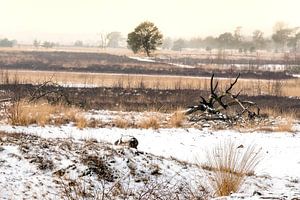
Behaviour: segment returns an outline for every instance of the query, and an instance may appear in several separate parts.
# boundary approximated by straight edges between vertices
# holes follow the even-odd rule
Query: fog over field
[[[0,38],[16,39],[20,43],[27,43],[31,44],[36,37],[42,40],[49,40],[61,43],[72,43],[76,40],[90,41],[96,41],[99,37],[99,33],[104,32],[120,31],[125,37],[139,23],[146,20],[154,22],[159,28],[165,36],[190,38],[199,36],[204,37],[210,35],[216,36],[221,33],[234,30],[238,26],[242,26],[242,32],[250,35],[256,29],[262,30],[267,35],[271,35],[273,26],[277,21],[282,21],[293,27],[298,26],[297,21],[300,17],[298,10],[300,2],[296,0],[213,0],[208,1],[204,0],[189,0],[185,1],[179,0],[154,0],[150,1],[142,0],[92,0],[86,1],[80,0],[76,1],[68,0],[29,0],[25,1],[19,0],[0,0],[1,11],[0,16]]]

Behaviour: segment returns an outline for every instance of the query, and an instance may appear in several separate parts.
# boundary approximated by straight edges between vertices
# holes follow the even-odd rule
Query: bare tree
[[[109,40],[108,39],[108,34],[104,32],[100,32],[102,33],[99,33],[100,37],[100,48],[104,49],[105,47],[106,49]]]

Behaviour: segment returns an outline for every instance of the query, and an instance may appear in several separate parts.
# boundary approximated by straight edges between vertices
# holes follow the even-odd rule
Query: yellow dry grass
[[[75,123],[77,128],[81,129],[86,128],[89,124],[88,120],[82,115],[77,115],[75,118]]]
[[[262,115],[266,115],[266,116],[275,118],[277,117],[281,117],[286,119],[291,120],[297,119],[297,112],[294,110],[289,110],[289,112],[286,112],[279,108],[278,109],[269,107],[265,107],[261,108],[260,112]]]
[[[18,102],[12,103],[14,104],[7,108],[6,113],[10,124],[15,125],[21,125],[26,126],[32,124],[36,124],[42,126],[44,126],[48,124],[59,125],[65,124],[71,122],[76,122],[77,117],[82,111],[76,108],[63,105],[64,104],[52,105],[44,102],[30,103],[24,100]]]
[[[282,120],[282,121],[275,125],[264,125],[256,126],[254,130],[256,131],[273,132],[292,132],[294,131],[293,127],[294,119],[290,118],[286,118]]]
[[[206,77],[169,76],[153,75],[133,75],[119,74],[97,73],[60,72],[40,71],[7,70],[0,72],[0,76],[4,76],[0,80],[6,80],[12,83],[14,82],[21,83],[30,83],[37,84],[48,80],[52,77],[52,81],[62,84],[70,85],[70,86],[79,84],[83,86],[116,87],[129,88],[139,88],[141,87],[157,89],[197,89],[208,90],[210,86],[210,78]],[[242,90],[242,94],[255,95],[266,94],[284,96],[300,96],[300,79],[280,80],[266,80],[244,79],[240,79],[234,88],[236,92]],[[218,79],[220,89],[226,88],[233,79]]]
[[[204,168],[212,171],[211,175],[208,175],[209,184],[212,188],[216,196],[225,196],[229,195],[233,192],[238,192],[245,180],[247,176],[254,174],[254,170],[259,163],[262,157],[260,153],[262,149],[257,149],[255,145],[252,145],[245,148],[239,148],[237,144],[230,140],[228,140],[218,145],[212,149],[212,151],[207,153],[207,164]]]
[[[158,117],[150,117],[145,119],[144,119],[138,123],[138,127],[140,128],[147,129],[151,128],[154,129],[158,129],[160,126],[160,124],[157,118]]]
[[[171,127],[182,127],[184,121],[186,117],[183,111],[175,111],[177,112],[173,113],[174,114],[170,117],[169,124]]]
[[[121,117],[116,117],[118,118],[113,119],[112,124],[114,124],[116,127],[121,128],[128,128],[130,126],[130,122],[129,124],[128,120],[120,118]]]

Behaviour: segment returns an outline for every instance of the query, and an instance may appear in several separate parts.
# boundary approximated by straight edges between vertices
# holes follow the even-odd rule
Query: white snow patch
[[[140,61],[147,62],[155,62],[157,61],[153,60],[149,57],[129,57],[129,58]]]
[[[77,128],[72,124],[63,125],[59,127],[51,126],[40,127],[35,125],[26,126],[13,126],[4,124],[0,125],[0,131],[4,131],[12,133],[26,133],[40,136],[44,138],[72,138],[76,140],[94,139],[112,144],[122,136],[134,136],[139,141],[138,150],[167,158],[172,158],[191,163],[206,164],[206,153],[216,145],[229,139],[246,147],[253,144],[262,149],[263,159],[255,171],[256,176],[249,177],[242,189],[242,194],[235,194],[225,199],[258,199],[260,198],[252,195],[253,191],[259,191],[265,194],[276,197],[284,195],[290,198],[295,196],[300,197],[300,122],[294,125],[294,133],[281,132],[271,133],[259,132],[261,131],[243,133],[232,130],[223,130],[213,131],[208,128],[201,130],[193,128],[162,128],[157,130],[149,129],[140,129],[130,128],[126,129],[114,128],[85,128],[81,130]],[[87,113],[88,118],[96,118],[105,121],[110,121],[118,116],[125,117],[127,112],[97,111]],[[7,180],[17,167],[23,166],[21,173],[25,173],[25,178],[27,171],[35,170],[29,167],[26,167],[26,163],[21,163],[15,158],[10,158],[12,163],[16,164],[16,168],[12,168],[10,172],[5,171],[6,175],[0,176],[0,183]],[[9,153],[19,154],[16,148],[4,146],[5,150],[0,153],[0,158],[7,157]],[[146,113],[136,113],[136,118],[141,118]],[[70,163],[63,163],[62,165],[66,166]],[[44,176],[43,180],[48,181]],[[167,166],[161,166],[163,169]],[[14,191],[9,189],[5,191]]]

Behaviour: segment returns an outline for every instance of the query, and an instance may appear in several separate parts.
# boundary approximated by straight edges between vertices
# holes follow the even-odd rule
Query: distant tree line
[[[198,48],[205,49],[209,51],[213,49],[234,49],[240,52],[253,52],[257,50],[267,50],[286,51],[299,52],[300,48],[300,27],[295,27],[289,28],[285,23],[279,22],[275,24],[273,30],[273,34],[266,38],[261,30],[255,30],[250,37],[242,34],[242,27],[238,27],[232,32],[225,32],[216,37],[210,36],[203,38],[198,37],[189,39],[185,39],[181,38],[175,39],[168,37],[163,40],[162,49],[171,49],[176,51],[180,51],[185,48]]]
[[[0,47],[12,47],[16,45],[17,43],[17,41],[15,40],[9,40],[6,38],[2,39],[0,39]]]
[[[60,45],[59,43],[49,42],[51,41],[46,41],[42,42],[36,39],[33,41],[33,43],[34,47],[39,48],[37,47],[51,48],[60,46]]]

